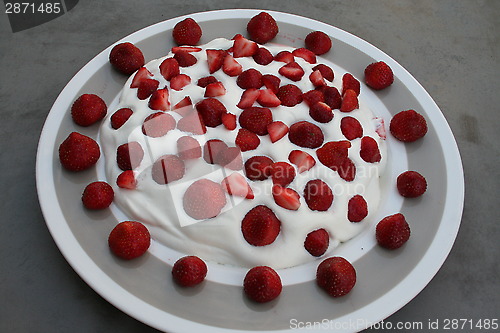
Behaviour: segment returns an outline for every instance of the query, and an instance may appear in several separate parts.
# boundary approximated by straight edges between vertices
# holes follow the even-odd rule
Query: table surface
[[[118,310],[93,291],[73,270],[58,250],[46,227],[38,202],[35,180],[36,149],[44,121],[57,96],[74,74],[99,52],[123,37],[143,27],[181,15],[202,11],[231,8],[254,8],[289,12],[318,20],[343,29],[366,40],[390,55],[411,73],[431,95],[442,110],[457,140],[463,161],[466,187],[465,204],[461,227],[455,244],[446,262],[425,289],[403,308],[384,321],[393,323],[423,322],[426,328],[429,321],[464,318],[474,320],[498,318],[500,306],[499,267],[499,211],[498,198],[500,153],[499,142],[500,35],[498,27],[500,12],[500,1],[430,1],[367,1],[293,0],[282,2],[253,0],[250,7],[247,1],[202,0],[186,1],[148,1],[148,6],[140,8],[137,1],[112,0],[102,1],[89,0],[79,2],[72,10],[54,20],[30,29],[13,33],[3,9],[0,15],[0,112],[1,118],[0,145],[1,177],[0,208],[2,219],[0,226],[0,332],[152,332],[156,331]]]

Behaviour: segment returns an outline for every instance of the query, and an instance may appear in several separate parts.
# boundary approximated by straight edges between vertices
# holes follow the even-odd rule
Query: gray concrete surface
[[[499,269],[499,164],[500,46],[500,0],[376,1],[289,0],[285,2],[260,0],[246,1],[201,0],[191,1],[148,1],[144,7],[139,1],[111,0],[104,1],[82,0],[73,10],[54,20],[22,32],[12,33],[3,6],[0,15],[0,175],[2,187],[0,191],[0,332],[151,332],[155,331],[118,310],[92,290],[69,266],[51,238],[40,210],[35,185],[35,158],[38,139],[45,119],[58,94],[75,73],[95,55],[118,39],[145,26],[180,15],[200,11],[228,8],[257,8],[290,12],[326,22],[359,36],[386,52],[407,69],[430,93],[446,117],[458,142],[465,170],[466,192],[465,207],[460,231],[453,250],[437,275],[419,295],[384,322],[423,322],[426,328],[429,321],[464,318],[474,320],[498,318],[500,306]]]

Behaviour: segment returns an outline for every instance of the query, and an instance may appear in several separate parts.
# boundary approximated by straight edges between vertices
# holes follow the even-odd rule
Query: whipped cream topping
[[[184,192],[196,180],[206,178],[219,183],[233,172],[245,173],[209,164],[202,158],[185,161],[186,172],[183,178],[165,185],[158,184],[151,178],[151,166],[160,157],[166,154],[177,154],[176,142],[181,136],[189,135],[197,139],[202,147],[209,139],[219,139],[233,146],[239,127],[230,132],[222,125],[212,128],[208,127],[205,135],[194,135],[175,129],[160,137],[154,138],[143,135],[142,126],[145,118],[156,111],[148,108],[148,100],[137,99],[137,88],[130,88],[134,74],[125,83],[120,97],[119,104],[115,109],[128,108],[133,109],[133,114],[122,127],[116,130],[111,127],[110,118],[114,111],[108,114],[100,129],[100,142],[105,160],[105,171],[108,182],[114,186],[115,202],[128,217],[146,224],[155,240],[172,249],[188,255],[196,255],[205,260],[223,264],[246,267],[267,265],[277,269],[291,267],[315,260],[304,248],[304,241],[308,233],[323,227],[330,235],[330,245],[324,257],[330,254],[340,243],[348,241],[366,228],[378,208],[380,196],[380,178],[385,167],[387,151],[385,141],[378,135],[380,124],[363,100],[362,93],[359,97],[359,108],[347,114],[334,109],[334,120],[324,124],[315,122],[309,115],[309,107],[303,102],[293,107],[280,106],[271,108],[274,121],[280,120],[289,126],[298,121],[306,120],[315,124],[321,128],[325,138],[324,142],[346,140],[340,129],[341,118],[348,116],[356,118],[363,127],[363,135],[372,137],[378,144],[382,159],[376,163],[367,163],[359,156],[361,138],[352,139],[348,157],[356,164],[356,178],[350,182],[341,179],[338,173],[325,166],[317,159],[315,149],[303,148],[291,143],[287,136],[272,144],[268,135],[259,137],[261,142],[257,149],[241,153],[244,161],[253,156],[262,155],[270,157],[274,162],[287,161],[291,150],[303,150],[316,159],[316,165],[308,171],[298,174],[289,186],[301,195],[301,207],[296,211],[288,210],[277,205],[272,196],[272,180],[256,181],[248,180],[256,197],[252,200],[227,195],[227,203],[222,212],[214,218],[201,221],[195,220],[184,212],[182,201]],[[225,95],[216,97],[226,106],[227,111],[238,116],[243,110],[236,107],[244,91],[236,83],[236,77],[230,77],[220,70],[212,74],[208,71],[206,49],[230,49],[234,41],[220,38],[201,46],[201,51],[192,53],[198,60],[195,65],[181,68],[181,73],[191,77],[191,84],[178,91],[169,88],[169,97],[172,107],[188,95],[194,105],[204,98],[205,89],[195,85],[199,78],[212,75],[222,82],[227,91]],[[258,247],[249,244],[243,237],[241,230],[241,222],[248,211],[260,204],[270,207],[281,222],[280,234],[272,244]],[[135,190],[121,189],[114,184],[121,171],[116,162],[116,148],[122,144],[133,141],[139,142],[145,153],[142,162],[134,171],[138,184]],[[281,78],[281,85],[292,83],[305,92],[315,88],[308,78],[315,66],[298,57],[294,59],[305,71],[302,81],[294,82],[277,73],[284,63],[275,61],[265,66],[259,65],[250,57],[235,58],[243,70],[254,68],[264,74],[272,74]],[[334,193],[333,203],[327,211],[320,212],[309,209],[302,195],[306,182],[318,178],[327,183]],[[368,215],[362,222],[352,223],[347,219],[348,199],[357,194],[362,195],[368,204]],[[163,60],[174,55],[170,53],[165,57],[153,60],[145,66],[160,83],[159,88],[170,86],[160,73],[159,67]],[[318,56],[317,63],[324,63],[335,70],[335,79],[333,83],[327,82],[341,90],[341,76],[346,72]],[[283,50],[293,51],[293,48],[279,45],[264,45],[274,55]],[[178,121],[182,117],[175,112],[167,111]]]

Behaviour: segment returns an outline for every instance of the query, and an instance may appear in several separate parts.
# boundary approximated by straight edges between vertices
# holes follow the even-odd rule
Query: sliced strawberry
[[[321,228],[313,231],[308,234],[304,242],[304,247],[312,256],[318,257],[322,255],[328,250],[330,237],[328,233],[325,229]]]
[[[331,49],[332,45],[332,41],[331,41],[330,37],[323,32],[319,31],[313,31],[306,36],[305,41],[305,45],[307,49],[312,51],[314,54],[319,55],[323,54],[327,52]]]
[[[203,260],[196,256],[185,256],[176,261],[172,268],[172,277],[176,284],[182,287],[192,287],[197,285],[203,282],[206,276],[208,270],[207,266]]]
[[[247,39],[240,35],[235,37],[233,47],[233,55],[235,58],[244,57],[248,57],[252,56],[256,53],[258,49],[258,45],[254,42]]]
[[[238,147],[227,147],[218,154],[216,158],[217,164],[218,164],[228,169],[235,170],[241,170],[243,167],[243,163],[241,153],[241,149]]]
[[[195,107],[202,117],[204,122],[205,126],[211,127],[215,127],[222,124],[222,115],[228,112],[225,107],[219,100],[209,97],[197,103]]]
[[[363,136],[363,129],[361,125],[357,119],[349,116],[342,118],[340,125],[340,128],[344,136],[349,140],[353,140],[357,138],[359,138]]]
[[[344,95],[345,94],[347,90],[352,89],[356,94],[357,97],[360,93],[360,83],[353,75],[349,73],[345,73],[342,78],[342,95]]]
[[[276,162],[271,165],[271,169],[270,173],[273,184],[279,185],[285,187],[289,185],[295,178],[296,174],[295,169],[293,166],[286,162]]]
[[[175,25],[172,31],[172,35],[177,45],[196,45],[199,41],[202,35],[202,30],[198,23],[194,19],[190,18],[186,18]]]
[[[315,87],[319,87],[327,85],[326,84],[325,80],[319,70],[315,70],[310,74],[309,78],[311,82]]]
[[[246,180],[245,177],[238,173],[235,172],[224,178],[221,184],[222,188],[230,195],[242,197],[248,199],[253,199],[254,195],[253,191],[251,187]]]
[[[147,68],[143,67],[141,67],[134,76],[134,77],[130,86],[132,88],[138,88],[141,81],[145,80],[146,79],[150,79],[154,76],[153,75]]]
[[[360,195],[355,195],[349,200],[348,205],[348,220],[351,222],[359,222],[363,220],[368,214],[368,210],[367,203],[364,198]]]
[[[288,63],[279,69],[278,72],[285,77],[293,81],[300,81],[302,78],[305,72],[304,71],[300,65],[294,61],[289,63]]]
[[[197,59],[195,56],[188,52],[184,51],[180,51],[174,54],[174,59],[176,59],[180,67],[188,67],[192,66],[197,63]]]
[[[309,115],[316,121],[322,123],[327,123],[331,121],[333,119],[334,115],[331,108],[326,103],[322,102],[318,102],[309,108]]]
[[[268,49],[262,47],[261,46],[253,56],[253,58],[257,64],[264,65],[264,66],[270,64],[274,59],[273,55],[271,53]]]
[[[288,85],[281,86],[276,94],[276,95],[280,100],[282,105],[289,107],[292,107],[302,102],[302,91],[296,85],[292,84],[286,84]]]
[[[318,102],[325,102],[324,97],[324,95],[321,90],[310,90],[302,95],[302,97],[305,103],[310,107]]]
[[[143,54],[141,50],[131,43],[126,42],[114,46],[111,51],[109,55],[109,61],[114,68],[124,74],[130,75],[136,71],[144,65],[145,61]]]
[[[252,107],[253,105],[257,100],[260,95],[260,90],[259,90],[255,88],[250,88],[248,89],[247,89],[243,92],[239,102],[238,101],[237,107],[241,109],[244,109]]]
[[[267,130],[267,126],[273,121],[272,112],[268,108],[256,107],[252,107],[243,110],[239,117],[239,123],[241,127],[253,132],[258,135],[264,135],[268,134]]]
[[[266,74],[262,76],[262,82],[265,87],[272,90],[275,94],[278,92],[281,81],[277,76],[270,74]]]
[[[309,170],[310,169],[316,164],[315,160],[312,156],[305,152],[300,150],[294,150],[292,151],[291,151],[288,157],[289,161],[292,163],[297,167],[298,173],[302,173]]]
[[[334,197],[334,195],[330,187],[323,181],[319,179],[315,179],[308,182],[304,188],[303,196],[308,206],[311,210],[320,211],[325,211],[329,209],[332,204]]]
[[[164,185],[175,181],[180,179],[184,176],[185,172],[185,165],[183,161],[176,155],[163,155],[154,162],[151,171],[152,177],[155,182],[161,185]]]
[[[210,74],[212,74],[217,71],[222,67],[224,60],[224,59],[227,54],[228,53],[224,50],[216,49],[208,49],[206,50],[208,66]]]
[[[226,90],[222,82],[214,82],[216,83],[211,83],[205,88],[205,92],[204,97],[213,97],[222,96],[226,94]]]
[[[236,81],[237,85],[241,88],[244,89],[248,89],[252,88],[259,89],[262,85],[262,75],[258,70],[251,68],[250,69],[243,71],[238,77]]]
[[[206,162],[210,164],[219,164],[219,162],[218,157],[221,156],[221,152],[228,148],[227,144],[221,140],[217,139],[209,139],[205,144],[203,148],[203,157]]]
[[[192,111],[179,120],[177,124],[177,129],[186,132],[191,133],[197,135],[206,134],[207,130],[202,117],[197,111]]]
[[[319,64],[313,67],[313,71],[318,70],[320,71],[323,77],[327,80],[331,82],[333,82],[334,78],[334,72],[332,68],[324,64]]]
[[[311,51],[305,48],[299,48],[292,51],[292,55],[296,57],[299,57],[311,64],[315,64],[317,62],[316,57],[316,55]]]
[[[218,81],[218,79],[213,76],[206,76],[208,77],[204,77],[200,78],[197,82],[197,85],[203,88],[205,88],[211,83],[219,82]]]
[[[355,91],[351,89],[347,89],[344,93],[342,98],[342,102],[340,107],[340,111],[343,112],[350,112],[359,107],[358,99]]]
[[[171,89],[178,91],[182,90],[183,88],[191,83],[191,79],[188,75],[184,74],[179,74],[171,79],[170,84]]]
[[[164,88],[166,89],[161,89],[154,91],[149,100],[148,105],[150,109],[155,110],[165,111],[170,110],[170,106],[169,95],[168,89]]]
[[[186,115],[194,110],[190,96],[186,96],[172,107],[172,110],[182,116]]]
[[[380,138],[385,140],[387,135],[385,127],[385,122],[383,118],[379,117],[372,118],[375,125],[375,130],[377,134],[378,134]]]
[[[91,183],[86,186],[83,192],[82,197],[82,202],[85,208],[92,210],[99,210],[104,209],[109,207],[113,201],[114,197],[114,192],[112,187],[108,183],[101,181],[97,181]]]
[[[339,176],[343,179],[348,182],[350,182],[354,180],[356,175],[356,167],[354,163],[350,158],[345,158],[342,162],[338,170]]]
[[[371,137],[367,136],[364,136],[361,140],[360,157],[366,162],[371,163],[380,162],[381,158],[381,155],[378,146],[377,142]]]
[[[261,106],[268,107],[276,107],[280,105],[281,103],[280,99],[279,99],[271,89],[261,89],[258,97],[257,101]]]
[[[346,140],[341,141],[331,141],[324,144],[321,148],[317,149],[316,153],[318,158],[321,163],[332,170],[337,171],[341,165],[344,159],[348,158],[348,150],[351,146],[350,142]]]
[[[342,101],[342,98],[337,88],[335,87],[325,86],[320,88],[320,90],[323,94],[324,98],[324,102],[329,105],[332,109],[332,110],[336,109],[340,109]]]
[[[280,233],[281,223],[272,210],[266,206],[262,205],[259,205],[250,210],[245,216],[242,221],[241,228],[243,236],[248,243],[255,246],[264,246],[273,243]]]
[[[281,294],[282,288],[282,283],[280,277],[276,271],[267,266],[256,266],[249,270],[245,276],[243,283],[243,289],[246,296],[250,299],[258,303],[264,303],[269,302],[277,298]]]
[[[177,141],[177,154],[181,160],[188,160],[200,158],[202,156],[202,152],[201,147],[198,141],[194,138],[190,136],[181,136]]]
[[[291,142],[301,147],[308,148],[315,148],[320,147],[323,143],[324,139],[324,135],[322,131],[318,126],[306,121],[300,121],[290,126],[289,132],[288,136]]]
[[[274,200],[276,204],[283,208],[290,210],[297,210],[300,206],[300,195],[294,190],[290,188],[283,187],[279,185],[273,185],[272,192]]]
[[[274,143],[276,142],[285,136],[289,131],[289,129],[287,125],[281,121],[273,121],[273,122],[267,125],[267,129],[271,142]]]
[[[251,180],[258,181],[264,180],[270,177],[271,173],[271,167],[274,161],[268,157],[264,156],[253,156],[247,160],[244,165],[245,169],[245,174],[247,178]]]
[[[234,58],[234,57],[229,54],[227,55],[226,55],[223,62],[222,69],[224,73],[230,76],[237,76],[241,74],[242,72],[242,67]]]
[[[235,144],[242,150],[240,151],[247,151],[256,149],[260,144],[260,140],[258,136],[254,133],[244,128],[240,128],[238,132],[237,136],[235,140]]]
[[[121,108],[113,113],[113,114],[110,118],[111,127],[114,129],[118,129],[122,126],[123,126],[126,121],[132,116],[133,112],[130,108]]]
[[[289,51],[285,51],[282,51],[275,55],[274,59],[275,61],[289,63],[294,62],[295,59],[294,58],[293,54]]]
[[[173,52],[171,53],[184,52],[190,52],[188,53],[198,52],[202,50],[201,48],[192,46],[175,46],[177,47],[172,47],[171,51]]]
[[[247,24],[246,28],[249,35],[252,40],[260,44],[264,44],[268,42],[274,38],[278,34],[279,30],[278,26],[274,18],[269,14],[265,12],[262,12],[257,15],[251,18]]]
[[[137,141],[133,141],[121,145],[117,148],[116,159],[119,168],[124,171],[127,170],[132,170],[139,166],[143,159],[144,155],[144,151],[141,145]]]
[[[156,112],[145,118],[142,126],[142,130],[143,134],[147,136],[157,138],[155,137],[160,137],[166,135],[169,131],[174,129],[176,125],[176,121],[170,114],[163,112]]]
[[[116,181],[117,186],[124,189],[133,190],[137,188],[137,181],[134,174],[134,171],[130,170],[126,170],[119,174]]]
[[[220,213],[227,202],[225,193],[221,185],[210,180],[206,179],[201,179],[192,183],[185,192],[183,198],[183,206],[186,213],[191,217],[197,220],[202,220],[215,217],[220,214]]]
[[[222,123],[226,129],[230,130],[231,131],[235,129],[237,125],[236,117],[237,116],[231,113],[227,113],[222,115]]]
[[[137,92],[137,96],[140,100],[144,100],[151,96],[154,92],[158,89],[159,83],[157,80],[151,79],[143,79],[139,84]]]
[[[165,80],[169,81],[174,77],[180,74],[180,68],[178,63],[176,59],[172,58],[167,58],[159,65],[161,75],[165,78]]]

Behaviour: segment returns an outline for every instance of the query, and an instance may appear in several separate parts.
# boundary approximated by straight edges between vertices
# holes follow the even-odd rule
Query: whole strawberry
[[[109,54],[109,60],[112,66],[119,71],[126,75],[130,75],[136,71],[140,68],[145,65],[145,60],[143,54],[141,50],[131,43],[127,42],[115,45]]]
[[[328,293],[331,297],[340,297],[350,293],[356,282],[356,271],[350,262],[341,257],[330,257],[321,262],[317,269],[316,278],[317,285]]]
[[[94,94],[83,94],[77,99],[76,99],[71,108],[71,114],[73,121],[77,124],[81,126],[89,126],[103,119],[106,115],[107,111],[107,107],[104,101],[98,96]]]
[[[428,129],[426,121],[424,117],[420,114],[413,110],[405,110],[407,111],[402,111],[393,116],[390,123],[390,131],[393,136],[397,139],[404,142],[412,142],[417,140],[421,138],[426,134]]]
[[[226,197],[221,185],[210,180],[206,179],[200,179],[190,185],[184,194],[183,199],[183,206],[186,213],[191,217],[198,220],[202,220],[215,217],[215,216],[219,215],[222,209],[226,204]]]
[[[404,197],[411,198],[418,197],[424,194],[427,188],[427,182],[424,176],[419,173],[415,171],[407,171],[400,174],[397,178],[397,188],[399,193]]]
[[[278,34],[279,30],[277,23],[271,15],[265,12],[262,12],[257,15],[251,18],[247,25],[247,32],[249,33],[250,39],[260,44],[264,44],[271,40]]]
[[[187,18],[182,21],[178,22],[174,27],[172,33],[175,42],[179,45],[196,45],[199,41],[202,35],[202,30],[196,21],[191,18]]]
[[[390,67],[383,61],[379,61],[371,64],[366,67],[364,72],[365,76],[365,83],[373,89],[378,90],[384,89],[391,85],[394,80],[394,76],[392,71]]]
[[[248,298],[256,302],[261,303],[269,302],[277,298],[281,294],[282,288],[282,283],[280,277],[276,271],[267,266],[256,266],[249,270],[245,276],[243,284],[244,292]]]
[[[318,257],[324,254],[328,248],[329,244],[329,235],[326,230],[321,228],[313,231],[309,233],[306,237],[304,244],[304,248],[313,256]]]
[[[73,131],[61,144],[59,147],[59,158],[62,165],[65,169],[72,171],[80,171],[85,170],[91,167],[96,163],[100,156],[100,148],[96,141],[89,137]]]
[[[306,48],[318,55],[324,54],[330,50],[332,46],[332,42],[329,36],[323,32],[319,31],[313,31],[306,36],[305,40],[305,44]]]
[[[98,182],[93,182],[87,185],[82,195],[82,201],[84,206],[89,209],[94,210],[98,210],[103,209],[109,207],[112,202],[114,198],[114,192],[111,186],[105,182],[97,181]]]
[[[172,271],[172,275],[173,279],[179,286],[186,287],[192,287],[199,284],[204,281],[208,270],[207,266],[203,260],[196,256],[188,256],[178,259],[173,266]]]
[[[386,217],[379,222],[376,227],[376,238],[379,245],[385,248],[390,249],[396,249],[400,247],[407,242],[410,236],[410,228],[405,218],[402,213],[398,213],[393,215]]]
[[[127,260],[133,259],[142,256],[148,249],[150,245],[150,234],[147,228],[141,223],[134,221],[124,221],[115,226],[108,238],[108,244],[112,253],[121,258]]]

